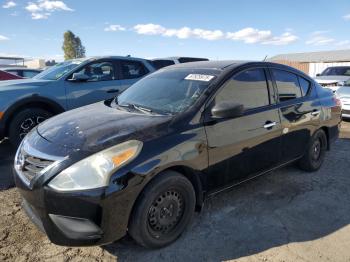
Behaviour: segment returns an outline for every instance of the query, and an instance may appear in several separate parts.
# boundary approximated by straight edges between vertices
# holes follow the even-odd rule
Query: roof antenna
[[[263,60],[263,62],[265,62],[268,56],[267,54]]]

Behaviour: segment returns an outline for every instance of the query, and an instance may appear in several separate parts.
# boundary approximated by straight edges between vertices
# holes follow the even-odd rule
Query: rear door
[[[281,127],[279,115],[274,99],[272,84],[268,76],[267,71],[263,68],[249,68],[233,76],[220,88],[215,97],[209,110],[216,103],[224,101],[232,101],[243,105],[245,109],[243,116],[231,119],[211,119],[209,116],[204,122],[205,127],[208,139],[209,151],[209,166],[208,173],[210,188],[226,187],[225,186],[245,179],[250,175],[266,170],[278,164],[280,152],[280,145]]]
[[[74,73],[83,74],[89,77],[87,81],[69,81],[73,74],[64,82],[66,91],[67,100],[68,108],[71,109],[79,107],[96,102],[105,100],[116,96],[120,90],[120,84],[118,79],[115,65],[113,60],[99,60],[90,63],[79,69]]]
[[[126,89],[150,72],[150,71],[141,61],[123,60],[122,59],[118,61],[118,70],[120,82],[120,88],[119,86],[120,92],[122,92],[126,90]]]
[[[281,160],[284,162],[292,160],[303,155],[306,149],[312,133],[320,126],[320,114],[321,106],[311,82],[302,76],[289,71],[276,68],[271,68],[271,73],[278,95],[278,106],[281,117],[282,133],[282,141]]]

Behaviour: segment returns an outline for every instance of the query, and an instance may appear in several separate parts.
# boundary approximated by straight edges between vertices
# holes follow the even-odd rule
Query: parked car
[[[18,150],[15,159],[15,181],[24,201],[23,205],[28,215],[48,236],[53,243],[66,246],[103,245],[119,239],[128,233],[141,245],[152,248],[158,248],[169,244],[179,237],[191,220],[195,210],[199,210],[207,197],[292,162],[297,162],[301,169],[312,172],[320,168],[333,141],[338,137],[341,114],[340,102],[330,90],[323,88],[302,72],[287,66],[264,62],[235,63],[228,61],[211,61],[176,65],[162,69],[142,79],[116,98],[73,110],[54,117],[41,124],[27,135]]]
[[[8,80],[21,79],[23,78],[16,75],[0,70],[0,81]]]
[[[207,61],[210,59],[204,58],[186,57],[170,57],[168,58],[159,58],[151,60],[151,61],[155,68],[159,69],[164,67],[176,64],[183,63],[194,62],[203,61]]]
[[[324,70],[321,74],[317,74],[316,78],[315,79],[319,84],[323,86],[331,89],[335,91],[341,86],[345,85],[346,81],[350,80],[350,66],[336,66],[332,67],[329,67]]]
[[[0,83],[0,140],[6,136],[8,136],[13,145],[18,146],[21,140],[32,128],[46,119],[56,114],[79,107],[114,97],[144,76],[151,72],[155,71],[154,67],[146,60],[137,58],[125,57],[98,57],[100,58],[79,59],[62,62],[44,71],[31,79],[15,80],[10,82]]]
[[[350,118],[350,81],[347,81],[344,86],[340,87],[337,91],[337,94],[342,104],[342,117],[345,118]]]
[[[42,72],[43,71],[39,69],[21,68],[16,67],[14,68],[6,68],[2,69],[2,70],[7,72],[21,77],[22,78],[32,78],[38,74]]]

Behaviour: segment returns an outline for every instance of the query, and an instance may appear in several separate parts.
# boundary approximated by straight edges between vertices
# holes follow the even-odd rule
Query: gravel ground
[[[46,236],[39,232],[21,210],[19,193],[14,188],[0,191],[0,261],[149,261],[221,261],[225,260],[246,261],[350,261],[350,172],[350,122],[343,122],[341,138],[334,145],[321,169],[314,173],[303,173],[293,166],[289,166],[235,188],[206,201],[204,209],[194,220],[186,232],[171,246],[158,250],[147,250],[138,246],[128,237],[116,243],[104,247],[72,248],[60,247],[50,243]],[[0,145],[0,185],[2,189],[11,187],[12,180],[9,174],[13,154],[6,144]]]

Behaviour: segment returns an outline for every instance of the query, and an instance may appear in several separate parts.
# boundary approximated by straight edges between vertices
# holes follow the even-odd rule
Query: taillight
[[[341,101],[338,95],[335,93],[333,96],[333,101],[334,101],[336,105],[341,107],[342,105]]]

